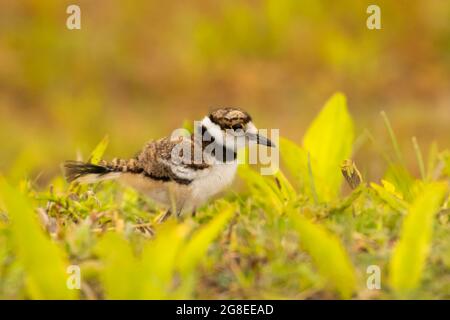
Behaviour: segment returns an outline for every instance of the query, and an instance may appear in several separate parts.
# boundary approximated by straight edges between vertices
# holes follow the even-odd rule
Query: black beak
[[[259,144],[274,148],[276,145],[269,139],[259,134],[249,133],[246,134],[250,141],[254,141],[258,144]]]

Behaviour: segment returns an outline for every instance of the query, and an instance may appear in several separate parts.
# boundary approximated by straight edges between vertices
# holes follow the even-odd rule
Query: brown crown
[[[250,115],[246,112],[240,109],[236,108],[222,108],[212,111],[209,115],[209,117],[212,122],[218,125],[223,129],[230,129],[237,125],[245,126],[251,119]]]

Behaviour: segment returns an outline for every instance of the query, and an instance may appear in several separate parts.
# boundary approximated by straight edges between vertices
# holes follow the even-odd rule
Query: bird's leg
[[[196,214],[196,208],[194,207],[192,211],[192,218],[195,218]]]
[[[172,212],[175,212],[176,216],[179,219],[177,220],[181,220],[182,208],[184,207],[181,205],[177,205],[179,206],[173,206],[173,207],[168,209],[164,215],[163,215],[158,219],[158,223],[161,223],[167,220],[172,214]]]
[[[157,222],[160,223],[164,222],[166,220],[170,217],[172,213],[171,209],[168,209],[165,214],[160,217]]]
[[[175,210],[176,214],[176,215],[179,221],[183,220],[182,219],[182,216],[183,210],[186,200],[181,200],[183,201],[178,202]]]
[[[179,207],[181,208],[177,210],[176,215],[179,222],[181,222],[185,219],[184,218],[182,214],[182,207]]]

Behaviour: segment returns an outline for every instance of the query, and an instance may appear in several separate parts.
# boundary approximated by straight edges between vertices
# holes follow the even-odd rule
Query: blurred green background
[[[331,94],[339,90],[347,95],[350,110],[357,123],[357,133],[362,134],[367,128],[375,138],[376,144],[366,141],[354,155],[363,174],[373,181],[379,179],[386,166],[378,150],[380,145],[389,152],[389,137],[379,113],[385,109],[400,140],[400,146],[411,169],[418,173],[411,137],[416,136],[425,154],[432,141],[437,141],[441,149],[450,146],[450,2],[441,0],[364,1],[274,0],[252,1],[120,1],[116,0],[38,1],[25,0],[17,1],[0,0],[0,170],[14,180],[29,176],[42,186],[53,176],[61,172],[60,163],[81,153],[87,155],[106,133],[111,142],[106,154],[108,158],[132,156],[147,140],[168,134],[186,120],[200,119],[211,108],[221,106],[239,106],[249,111],[260,128],[280,128],[281,135],[299,142],[309,123]],[[368,30],[366,8],[371,3],[381,7],[382,30]],[[81,6],[81,30],[68,30],[66,9],[71,3]]]

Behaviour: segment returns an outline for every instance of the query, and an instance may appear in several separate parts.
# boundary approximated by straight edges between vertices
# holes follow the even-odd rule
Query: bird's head
[[[246,112],[238,108],[226,107],[228,108],[220,108],[213,111],[201,121],[201,129],[203,133],[207,133],[215,142],[224,146],[232,150],[236,150],[243,147],[248,143],[254,143],[264,145],[270,147],[275,147],[274,143],[267,138],[259,134],[257,129],[253,123],[250,115]]]

